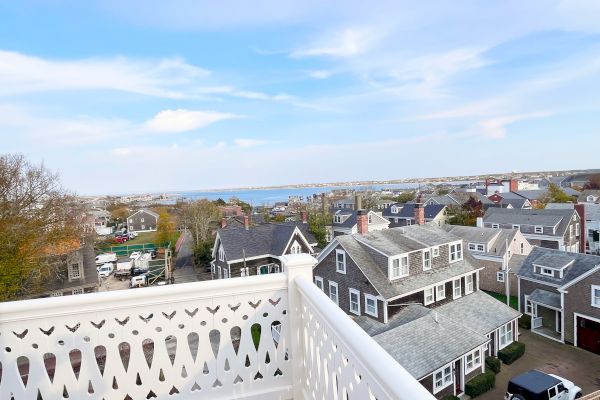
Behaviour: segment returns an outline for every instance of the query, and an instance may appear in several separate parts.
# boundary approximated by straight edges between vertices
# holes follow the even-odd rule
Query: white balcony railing
[[[32,300],[0,304],[0,399],[28,400],[37,399],[172,399],[176,398],[221,399],[430,399],[434,398],[311,282],[314,259],[307,255],[296,255],[283,259],[285,273],[64,297]]]

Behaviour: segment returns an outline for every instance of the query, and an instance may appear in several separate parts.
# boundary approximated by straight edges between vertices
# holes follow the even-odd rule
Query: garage
[[[576,340],[575,345],[579,347],[594,353],[600,354],[600,320],[598,319],[582,315],[576,314]]]

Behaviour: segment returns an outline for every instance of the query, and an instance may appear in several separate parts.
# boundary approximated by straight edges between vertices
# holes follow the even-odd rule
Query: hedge
[[[519,317],[518,323],[519,327],[525,329],[531,329],[531,318],[530,316],[525,314],[520,319]]]
[[[495,380],[496,376],[494,372],[490,371],[487,371],[471,379],[465,386],[465,393],[472,398],[474,398],[486,392],[495,387]]]
[[[514,342],[509,345],[498,352],[498,358],[507,365],[512,363],[522,356],[525,352],[525,344],[520,342]]]
[[[460,400],[460,398],[456,396],[452,395],[446,395],[448,396],[444,396],[441,400]]]
[[[501,370],[501,361],[497,358],[492,356],[488,356],[485,360],[485,364],[487,368],[488,369],[492,371],[496,374],[498,374]]]

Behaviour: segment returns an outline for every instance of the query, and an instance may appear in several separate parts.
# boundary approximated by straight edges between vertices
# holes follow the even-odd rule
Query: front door
[[[577,346],[597,354],[600,354],[600,323],[581,317],[577,317]]]
[[[463,393],[462,380],[461,360],[460,359],[455,362],[454,367],[454,379],[456,390],[456,395]]]

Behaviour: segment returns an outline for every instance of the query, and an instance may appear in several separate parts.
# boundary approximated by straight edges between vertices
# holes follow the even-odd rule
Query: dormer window
[[[394,206],[392,206],[391,209],[391,213],[396,214],[398,213],[398,207]]]
[[[346,274],[346,256],[345,251],[338,249],[336,249],[336,272]]]
[[[406,255],[392,260],[392,271],[391,275],[393,279],[404,277],[409,275],[408,256]]]
[[[484,252],[485,250],[485,246],[482,244],[473,243],[469,243],[468,245],[469,251],[478,252]]]
[[[543,232],[543,226],[535,226],[534,231],[537,234],[542,234]]]
[[[294,241],[293,245],[292,245],[290,250],[291,252],[291,254],[300,254],[302,249],[301,248],[300,244],[296,241]]]
[[[341,223],[342,221],[342,219],[340,215],[334,215],[333,220],[334,218],[334,223]]]
[[[372,216],[369,212],[368,217],[368,223],[371,224],[372,222]]]
[[[495,223],[494,223],[490,226],[494,229],[499,229],[499,224]]]
[[[218,257],[220,261],[225,261],[225,257],[224,250],[222,245],[220,245],[219,248],[218,253]]]
[[[553,270],[548,268],[544,268],[542,267],[540,271],[541,274],[544,275],[553,277],[554,275]]]
[[[520,230],[520,225],[514,224],[512,225],[512,229]]]
[[[462,246],[460,243],[456,243],[449,246],[450,248],[450,262],[454,262],[459,261],[463,259],[462,250]]]

